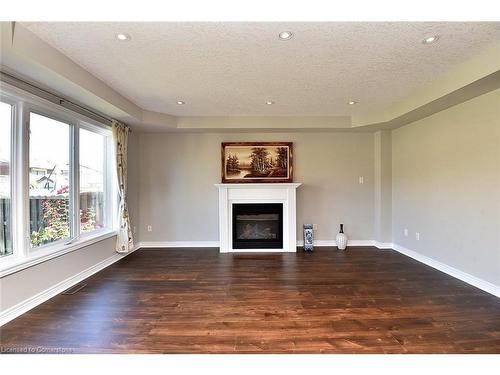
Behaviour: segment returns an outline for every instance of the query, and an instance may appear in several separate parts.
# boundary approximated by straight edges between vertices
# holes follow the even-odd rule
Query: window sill
[[[117,235],[117,231],[107,231],[105,232],[101,232],[92,236],[86,236],[68,245],[59,245],[50,248],[50,251],[42,254],[33,254],[23,258],[17,257],[10,259],[2,259],[2,263],[0,267],[0,278],[18,272],[22,270],[47,261],[49,260],[79,249],[107,239]],[[6,258],[12,257],[11,255]]]

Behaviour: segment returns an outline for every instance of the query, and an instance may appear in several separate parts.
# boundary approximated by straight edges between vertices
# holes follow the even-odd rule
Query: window
[[[81,233],[91,232],[106,227],[106,198],[105,194],[106,178],[107,153],[106,137],[101,134],[81,128],[79,135],[79,173],[80,191],[79,195],[80,213],[80,229]]]
[[[0,257],[12,255],[11,217],[11,161],[11,145],[12,113],[12,106],[6,103],[0,102],[0,221],[1,225],[0,230]]]
[[[30,242],[32,247],[37,247],[71,237],[70,214],[70,192],[72,185],[67,171],[71,170],[70,159],[70,129],[69,125],[35,113],[30,113],[29,160],[29,204],[30,226]]]
[[[26,92],[3,81],[0,90],[0,274],[4,275],[86,245],[90,242],[115,235],[117,193],[111,129],[97,121]]]

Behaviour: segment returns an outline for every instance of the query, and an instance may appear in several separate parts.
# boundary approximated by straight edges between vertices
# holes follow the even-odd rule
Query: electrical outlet
[[[147,226],[147,231],[150,232],[152,232],[152,226],[150,225]]]
[[[406,227],[404,230],[404,236],[408,237],[408,230]]]
[[[136,234],[137,232],[137,227],[135,226],[133,226],[133,231],[132,229],[133,234]]]
[[[364,184],[364,178],[365,177],[361,176],[359,178],[359,184]]]
[[[318,228],[318,224],[313,224],[313,230],[317,230]]]
[[[420,240],[420,233],[418,232],[415,233],[416,239],[417,241]]]

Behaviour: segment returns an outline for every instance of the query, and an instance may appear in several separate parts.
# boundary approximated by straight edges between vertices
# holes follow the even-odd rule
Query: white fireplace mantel
[[[302,183],[245,183],[243,184],[227,183],[225,184],[215,184],[219,191],[219,231],[220,253],[235,252],[296,252],[296,190]],[[283,249],[233,249],[232,242],[232,203],[283,203]]]

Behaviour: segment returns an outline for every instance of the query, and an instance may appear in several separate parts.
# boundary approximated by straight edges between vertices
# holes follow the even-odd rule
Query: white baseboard
[[[393,249],[394,245],[393,243],[386,243],[375,241],[371,241],[373,242],[373,246],[377,247],[379,249]]]
[[[219,248],[219,241],[144,241],[137,244],[139,248]],[[391,244],[380,244],[383,245],[387,245],[390,247],[379,247],[379,243],[375,241],[369,240],[348,240],[348,246],[358,247],[365,246],[375,246],[381,248],[391,248]],[[315,240],[313,245],[318,247],[325,246],[336,246],[336,240]],[[298,240],[296,245],[300,247],[304,245],[302,240]]]
[[[137,244],[138,248],[205,248],[203,247],[210,248],[219,248],[219,241],[144,241]]]
[[[370,246],[374,246],[374,241],[370,240],[348,240],[347,246],[356,247]],[[337,245],[335,240],[314,240],[314,246],[319,247],[336,247]],[[297,241],[297,246],[301,247],[304,243],[302,239]]]
[[[462,271],[419,253],[396,244],[394,244],[392,248],[396,251],[402,254],[410,257],[418,261],[445,273],[467,283],[491,294],[497,297],[500,297],[500,286],[494,284]]]
[[[5,310],[0,313],[0,327],[21,315],[25,313],[76,284],[84,280],[121,259],[130,254],[139,248],[138,243],[132,251],[126,254],[121,254],[117,253],[90,267],[73,276],[70,277],[50,287],[27,299]]]

